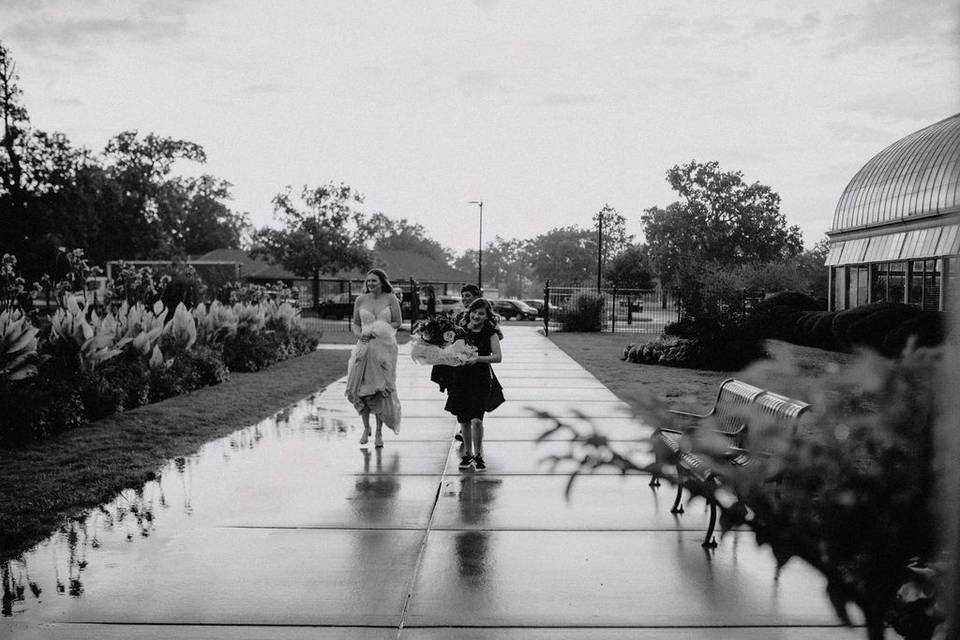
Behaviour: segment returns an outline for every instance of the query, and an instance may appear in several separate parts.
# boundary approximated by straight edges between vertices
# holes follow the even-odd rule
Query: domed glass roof
[[[840,198],[835,213],[832,231],[840,231],[888,223],[908,218],[960,210],[960,113],[959,113],[909,135],[892,144],[874,157],[853,177]]]

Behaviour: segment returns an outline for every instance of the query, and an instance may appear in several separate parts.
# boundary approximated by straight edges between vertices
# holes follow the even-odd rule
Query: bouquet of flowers
[[[469,357],[476,355],[476,348],[466,344],[459,329],[450,317],[445,315],[436,315],[414,326],[412,332],[413,338],[411,352],[412,359],[417,363],[423,365],[436,365],[459,366],[465,363]]]

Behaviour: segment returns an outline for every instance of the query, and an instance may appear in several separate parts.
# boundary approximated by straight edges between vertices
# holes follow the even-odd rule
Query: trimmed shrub
[[[764,309],[780,307],[785,307],[799,311],[814,311],[825,310],[825,306],[822,301],[801,292],[795,291],[780,291],[766,297],[761,301],[755,305],[755,309]]]
[[[589,293],[582,293],[573,297],[565,307],[562,317],[564,331],[583,332],[597,332],[601,330],[604,301],[603,297]]]
[[[837,344],[833,337],[832,328],[834,313],[825,311],[804,311],[791,314],[793,329],[792,335],[774,336],[797,344],[824,349],[837,349]]]
[[[666,325],[663,331],[663,335],[670,336],[688,338],[696,338],[698,334],[699,323],[690,316],[686,316],[677,321]]]
[[[820,312],[810,330],[810,345],[822,349],[835,351],[841,349],[833,334],[832,327],[835,312]]]
[[[910,338],[915,337],[917,347],[927,347],[939,345],[945,340],[946,332],[945,313],[937,311],[922,311],[913,317],[901,323],[889,332],[884,338],[881,350],[885,353],[893,355],[899,355],[906,346]]]
[[[797,324],[800,313],[818,311],[826,309],[818,300],[806,294],[795,291],[780,291],[769,296],[755,305],[751,311],[748,322],[752,332],[759,336],[793,341],[804,331]]]
[[[879,310],[894,306],[901,303],[896,303],[880,302],[860,306],[836,312],[832,326],[832,330],[835,338],[839,343],[845,346],[849,346],[846,336],[850,325]]]
[[[837,313],[833,323],[832,331],[839,343],[847,346],[860,345],[880,349],[887,334],[900,324],[918,315],[922,311],[917,307],[901,303],[882,302],[865,305]]]

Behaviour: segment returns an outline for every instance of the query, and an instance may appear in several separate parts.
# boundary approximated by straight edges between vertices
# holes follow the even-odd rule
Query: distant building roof
[[[289,280],[302,278],[265,258],[261,256],[254,258],[242,249],[217,249],[192,259],[200,261],[217,261],[234,262],[240,265],[241,271],[241,278],[247,279],[270,280]]]
[[[391,280],[398,282],[413,279],[419,282],[452,283],[464,283],[472,281],[472,276],[428,256],[408,250],[380,250],[374,254],[374,266],[381,268],[386,272]],[[285,280],[304,279],[261,256],[253,258],[246,251],[239,249],[218,249],[196,257],[192,260],[234,262],[241,266],[241,278],[263,280]],[[340,271],[335,276],[322,276],[327,279],[362,280],[365,273],[358,270]]]
[[[375,265],[384,269],[392,280],[396,281],[413,279],[420,282],[466,283],[472,280],[471,276],[461,271],[457,270],[442,262],[416,252],[403,250],[381,250],[376,252]]]

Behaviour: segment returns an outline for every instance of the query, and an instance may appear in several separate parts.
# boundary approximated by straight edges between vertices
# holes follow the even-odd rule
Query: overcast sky
[[[642,209],[674,200],[663,173],[676,162],[715,160],[779,191],[788,223],[800,225],[808,246],[824,236],[844,186],[868,159],[899,137],[960,111],[960,5],[953,0],[749,2],[451,0],[386,2],[262,0],[0,0],[0,37],[17,62],[26,105],[36,128],[63,131],[74,143],[100,152],[110,137],[128,128],[201,143],[209,156],[206,166],[188,173],[207,172],[233,183],[234,209],[248,212],[256,227],[272,223],[271,198],[285,186],[345,181],[367,195],[365,210],[422,223],[436,240],[458,251],[477,246],[477,207],[468,200],[484,199],[484,237],[529,238],[559,225],[591,225],[590,217],[607,202],[625,215],[636,234]]]

